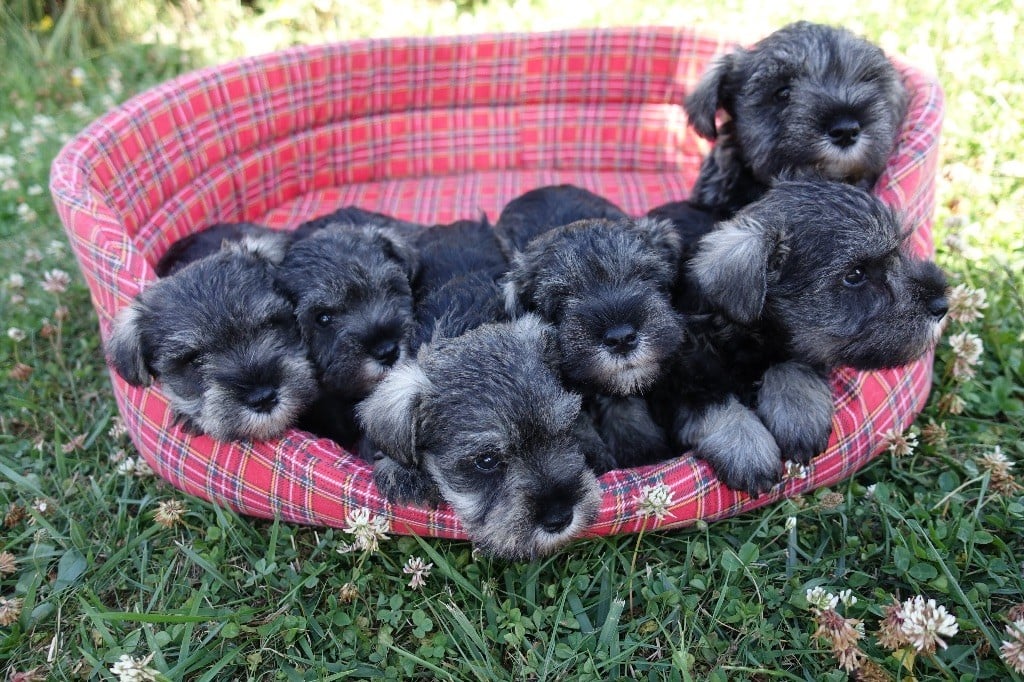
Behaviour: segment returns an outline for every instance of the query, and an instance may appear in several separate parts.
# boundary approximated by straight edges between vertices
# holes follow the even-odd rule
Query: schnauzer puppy
[[[933,262],[909,258],[901,249],[904,239],[897,215],[869,193],[841,182],[780,182],[761,198],[702,238],[687,273],[705,303],[704,313],[687,316],[687,336],[665,378],[651,392],[649,403],[657,421],[667,427],[676,446],[695,448],[728,487],[756,495],[769,490],[781,477],[781,456],[804,464],[826,448],[832,428],[833,402],[828,381],[829,371],[841,366],[870,370],[903,365],[924,354],[934,343],[947,308],[945,276]]]
[[[386,214],[370,211],[354,206],[346,206],[331,213],[316,217],[301,224],[294,230],[295,240],[302,239],[328,226],[339,226],[351,228],[357,228],[368,225],[386,229],[407,240],[425,229],[424,225],[398,219]]]
[[[586,396],[587,410],[600,434],[611,449],[611,460],[595,459],[596,471],[664,458],[669,453],[661,432],[650,419],[642,420],[643,401],[630,400],[652,385],[683,337],[683,318],[672,307],[671,296],[681,250],[680,238],[670,223],[643,218],[636,220],[583,220],[553,229],[533,239],[517,257],[504,282],[508,314],[513,315],[522,310],[535,313],[555,326],[560,354],[560,372],[568,387]],[[615,443],[625,443],[646,432],[634,445],[635,453],[615,449]]]
[[[775,179],[826,179],[872,188],[895,146],[909,98],[899,74],[880,48],[845,29],[801,21],[783,27],[748,49],[738,49],[717,59],[683,104],[695,132],[717,142],[704,162],[689,198],[702,206],[722,207],[729,214],[759,197]],[[721,128],[716,126],[716,114],[721,108],[727,116]]]
[[[515,254],[523,251],[531,240],[553,228],[584,219],[624,220],[628,217],[618,206],[588,190],[568,184],[546,186],[531,190],[510,201],[499,216],[495,229],[505,254],[511,259]]]
[[[395,368],[357,409],[367,434],[386,454],[375,466],[376,484],[391,502],[431,505],[442,499],[451,506],[471,540],[488,554],[513,559],[530,559],[553,552],[593,522],[600,503],[600,489],[574,433],[581,406],[580,396],[565,390],[550,365],[558,347],[552,329],[530,314],[514,322],[484,324],[458,337],[441,339],[421,348],[416,362],[404,362]]]
[[[414,327],[413,302],[410,280],[416,273],[416,253],[404,239],[386,229],[370,224],[329,224],[319,228],[290,247],[279,269],[277,284],[294,305],[296,318],[315,370],[320,389],[318,400],[301,417],[300,426],[318,435],[328,437],[348,447],[356,443],[360,432],[353,408],[407,352]]]
[[[294,423],[316,393],[315,376],[294,321],[292,304],[274,288],[273,267],[258,248],[252,249],[245,238],[150,285],[118,314],[106,349],[111,365],[130,385],[142,386],[158,380],[177,418],[189,431],[207,434],[219,440],[267,440],[277,436]]]
[[[244,239],[248,241],[250,250],[260,250],[266,259],[272,262],[280,262],[293,238],[291,233],[284,231],[278,231],[262,225],[246,222],[238,223],[217,223],[195,233],[186,236],[172,244],[155,265],[155,272],[160,277],[166,277],[175,273],[194,261],[220,251],[224,242],[238,242]]]

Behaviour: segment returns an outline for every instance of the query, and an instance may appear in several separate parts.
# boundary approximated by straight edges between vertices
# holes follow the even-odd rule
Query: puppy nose
[[[852,145],[857,141],[861,128],[858,120],[850,116],[841,116],[833,120],[827,132],[833,144],[840,147],[848,147]]]
[[[574,513],[572,505],[566,504],[553,504],[546,509],[543,515],[539,520],[540,526],[546,531],[550,533],[556,533],[561,531],[570,525],[573,519]]]
[[[278,394],[276,388],[269,386],[259,386],[247,392],[244,397],[244,401],[249,407],[258,412],[266,413],[271,411],[278,403]]]
[[[394,340],[386,340],[377,344],[372,348],[371,353],[372,357],[382,365],[390,367],[397,361],[400,353],[400,349],[398,343]]]
[[[949,309],[948,299],[944,296],[940,296],[928,301],[927,308],[928,312],[937,319],[943,318]]]
[[[634,350],[637,346],[637,333],[635,327],[629,324],[621,324],[606,330],[605,334],[603,338],[603,343],[611,352],[624,355]]]

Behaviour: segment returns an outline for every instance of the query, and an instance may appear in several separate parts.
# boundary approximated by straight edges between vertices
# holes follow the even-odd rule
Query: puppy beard
[[[215,439],[224,441],[239,440],[263,441],[278,437],[297,420],[302,411],[309,405],[315,395],[315,381],[312,369],[306,361],[293,357],[285,357],[279,361],[277,370],[283,379],[276,388],[277,404],[268,411],[255,410],[238,399],[236,386],[217,381],[211,382],[204,392],[201,409],[194,419],[196,426]]]
[[[806,169],[795,168],[791,174],[793,179],[812,179],[816,177],[853,184],[872,181],[878,173],[876,154],[870,133],[862,132],[857,142],[846,148],[837,146],[826,138],[818,139],[809,145],[813,160]]]
[[[559,337],[563,360],[561,370],[568,383],[581,387],[585,392],[627,396],[639,394],[653,383],[661,374],[664,362],[678,346],[682,338],[682,329],[674,323],[662,325],[646,325],[638,332],[636,348],[626,354],[611,352],[599,339],[595,339],[577,320],[566,318],[560,328]]]
[[[408,357],[408,346],[404,343],[399,346],[399,353],[394,365],[384,365],[363,351],[354,351],[350,348],[335,348],[334,357],[329,360],[320,375],[319,380],[323,389],[336,395],[354,400],[360,400],[366,397],[394,367]]]
[[[441,497],[451,506],[471,541],[486,554],[510,560],[530,560],[550,554],[569,542],[593,522],[600,507],[601,492],[596,477],[587,469],[581,470],[573,485],[575,502],[572,507],[572,518],[567,525],[555,532],[548,531],[538,522],[536,497],[530,490],[547,488],[551,482],[509,472],[498,490],[475,491],[457,490],[450,485],[442,469],[431,459],[426,459],[425,465],[436,483]]]

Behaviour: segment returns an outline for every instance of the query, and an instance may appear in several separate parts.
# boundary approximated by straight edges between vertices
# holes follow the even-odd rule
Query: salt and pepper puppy
[[[559,372],[567,386],[587,397],[587,411],[610,450],[606,457],[596,456],[592,464],[598,472],[659,459],[669,454],[662,431],[649,419],[642,419],[647,407],[638,396],[654,383],[683,337],[683,319],[672,306],[671,295],[680,254],[681,242],[670,223],[643,218],[636,220],[584,220],[550,230],[532,240],[516,258],[504,281],[508,313],[533,312],[555,327],[560,355]]]
[[[297,323],[315,369],[319,387],[318,398],[302,416],[300,426],[318,435],[328,437],[346,446],[357,445],[360,433],[354,410],[355,403],[364,398],[396,363],[407,354],[414,327],[413,299],[410,282],[416,271],[417,256],[407,241],[391,231],[372,224],[327,224],[293,244],[281,263],[277,277],[278,286],[294,304]]]
[[[510,260],[517,253],[523,251],[531,240],[553,228],[584,219],[624,220],[629,217],[619,207],[606,199],[588,190],[568,184],[546,186],[530,190],[510,201],[502,211],[495,226],[495,231],[505,253]]]
[[[160,278],[172,275],[194,261],[220,251],[225,242],[238,242],[244,239],[248,239],[250,249],[260,249],[268,260],[279,263],[294,237],[290,232],[277,230],[251,222],[239,222],[237,223],[217,223],[197,232],[190,234],[171,244],[155,265],[155,272]]]
[[[385,471],[374,474],[394,502],[428,505],[439,499],[449,504],[471,540],[485,553],[510,559],[532,559],[554,552],[594,521],[601,500],[598,484],[581,451],[573,429],[581,409],[581,396],[565,390],[552,366],[558,349],[553,330],[535,316],[527,315],[514,322],[488,323],[453,338],[443,338],[422,347],[415,361],[404,362],[395,368],[357,409],[368,437],[405,470],[420,470],[422,478],[418,487],[405,477],[401,486],[388,487]]]
[[[802,21],[783,27],[747,49],[741,48],[717,58],[683,104],[695,132],[717,143],[703,163],[689,199],[703,206],[720,207],[730,214],[763,194],[775,179],[822,179],[851,183],[870,190],[894,149],[909,98],[896,69],[879,47],[845,29]],[[720,128],[715,120],[719,109],[725,113],[725,121]]]
[[[687,337],[672,363],[672,368],[651,393],[649,403],[658,421],[667,427],[677,447],[693,447],[728,487],[756,495],[767,491],[781,479],[781,457],[805,464],[826,448],[832,428],[833,404],[827,373],[842,365],[865,371],[903,365],[922,355],[934,344],[947,309],[945,276],[933,262],[909,258],[903,251],[905,237],[896,214],[868,192],[839,182],[780,182],[760,199],[702,238],[689,268],[690,281],[698,288],[705,305],[703,314],[687,316]]]
[[[278,436],[294,423],[316,394],[315,376],[293,318],[292,304],[274,288],[274,265],[266,259],[264,251],[244,239],[151,284],[118,314],[106,350],[112,367],[131,385],[144,386],[155,380],[169,400],[171,409],[186,429],[222,440],[267,440]]]

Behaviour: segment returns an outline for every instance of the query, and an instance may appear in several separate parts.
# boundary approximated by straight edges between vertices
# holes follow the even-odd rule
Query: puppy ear
[[[398,262],[405,269],[410,282],[414,279],[419,269],[419,257],[413,246],[403,237],[393,230],[386,228],[378,228],[377,235],[387,257]]]
[[[292,240],[289,234],[282,232],[268,232],[260,234],[247,234],[237,241],[223,240],[221,249],[225,251],[249,255],[273,265],[278,265],[283,261]]]
[[[644,217],[637,220],[636,225],[646,239],[655,250],[661,254],[666,263],[676,267],[682,254],[683,246],[682,239],[671,221],[666,219],[656,219]]]
[[[378,385],[369,396],[357,405],[356,409],[359,420],[367,436],[373,444],[394,460],[406,466],[420,466],[416,444],[419,409],[424,392],[432,388],[432,384],[419,365],[412,361],[396,366]]]
[[[779,230],[747,216],[741,215],[723,223],[700,240],[696,254],[690,264],[690,271],[700,288],[702,296],[734,320],[742,324],[750,324],[759,318],[763,310],[768,287],[769,267],[772,262],[781,236]]]
[[[124,380],[135,386],[148,386],[154,378],[148,369],[148,365],[142,345],[141,334],[139,327],[139,320],[143,312],[141,304],[137,300],[129,306],[121,309],[115,319],[111,336],[106,345],[106,354],[111,365]]]
[[[536,285],[537,267],[537,258],[532,258],[521,252],[517,252],[513,255],[509,270],[501,278],[500,283],[504,296],[506,313],[514,320],[529,311],[534,309],[533,300]]]
[[[725,79],[732,69],[734,57],[731,53],[718,57],[703,75],[693,91],[689,93],[684,101],[684,108],[690,123],[698,134],[708,140],[713,140],[717,137],[716,114],[723,104],[723,93],[725,85]]]

